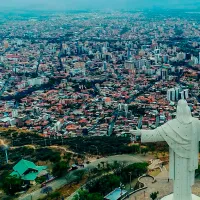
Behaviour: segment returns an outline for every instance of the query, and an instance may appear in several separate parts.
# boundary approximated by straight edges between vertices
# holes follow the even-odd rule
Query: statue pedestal
[[[162,200],[176,200],[174,199],[173,198],[173,194],[166,196],[161,199]],[[200,200],[200,197],[196,196],[197,195],[192,195],[192,200]]]

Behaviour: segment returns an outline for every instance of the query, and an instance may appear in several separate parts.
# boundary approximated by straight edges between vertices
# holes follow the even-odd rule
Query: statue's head
[[[186,100],[181,99],[181,100],[178,101],[177,110],[176,118],[182,123],[189,123],[193,120],[192,119],[191,111],[188,105]]]

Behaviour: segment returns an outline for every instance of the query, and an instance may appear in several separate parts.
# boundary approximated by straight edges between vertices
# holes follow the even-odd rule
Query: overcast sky
[[[3,8],[23,8],[48,10],[49,9],[58,9],[56,10],[65,9],[70,9],[68,10],[75,9],[105,9],[103,8],[123,9],[146,8],[150,8],[160,6],[167,8],[176,6],[180,5],[181,6],[185,5],[186,9],[187,8],[187,4],[194,7],[198,5],[199,5],[200,0],[0,0],[0,7]]]

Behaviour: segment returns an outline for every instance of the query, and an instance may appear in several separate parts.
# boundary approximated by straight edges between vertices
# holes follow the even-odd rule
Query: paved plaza
[[[127,198],[126,200],[151,200],[150,195],[152,192],[156,192],[159,191],[158,199],[159,199],[172,193],[173,191],[173,185],[171,180],[170,179],[168,183],[168,170],[167,172],[165,168],[161,173],[156,176],[156,182],[154,183],[152,183],[153,179],[149,177],[145,177],[140,180],[142,182],[146,184],[148,188],[139,192],[136,193]],[[194,195],[200,196],[200,189],[199,191],[200,185],[200,179],[199,179],[195,181],[195,184],[192,189]]]

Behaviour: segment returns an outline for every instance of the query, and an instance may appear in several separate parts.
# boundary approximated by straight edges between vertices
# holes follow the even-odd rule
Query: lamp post
[[[131,189],[131,183],[132,179],[131,181],[132,176],[132,172],[129,172],[130,178],[130,191]]]

